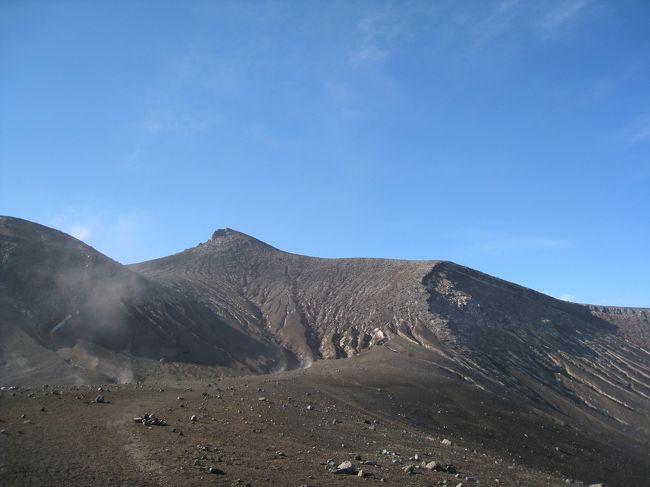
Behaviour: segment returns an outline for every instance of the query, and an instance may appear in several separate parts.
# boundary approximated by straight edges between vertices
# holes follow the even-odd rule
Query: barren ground
[[[32,387],[3,392],[0,401],[0,427],[6,431],[0,436],[0,483],[7,485],[273,485],[285,486],[378,485],[422,486],[439,485],[519,485],[534,486],[565,485],[566,478],[594,482],[606,477],[612,485],[643,485],[644,465],[630,466],[630,457],[618,459],[604,451],[582,430],[548,420],[535,412],[521,409],[514,400],[506,412],[500,398],[462,387],[445,377],[392,361],[388,350],[351,359],[319,362],[309,369],[270,375],[155,384]],[[331,458],[337,463],[350,460],[367,474],[366,478],[328,473],[326,463]],[[402,468],[432,461],[456,466],[458,475],[419,468],[409,475]],[[132,420],[148,411],[169,422],[167,426],[145,426]],[[106,403],[94,403],[96,395],[104,395]],[[209,467],[218,467],[224,474],[209,473]],[[450,447],[440,444],[445,437],[453,442]],[[417,357],[409,357],[408,364],[417,363]],[[378,465],[363,465],[362,461],[374,461]],[[381,454],[385,448],[397,455]],[[417,453],[420,460],[409,460]]]

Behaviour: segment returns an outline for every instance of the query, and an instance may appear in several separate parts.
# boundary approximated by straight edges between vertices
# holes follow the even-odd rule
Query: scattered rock
[[[416,469],[416,466],[412,464],[410,464],[402,468],[403,471],[408,474],[414,474]]]
[[[210,466],[208,470],[210,474],[225,475],[225,472],[218,468],[214,466]]]
[[[343,474],[354,475],[358,473],[356,466],[352,462],[348,461],[344,461],[335,467],[330,467],[330,472],[336,474]]]
[[[198,417],[196,415],[192,415],[190,418],[190,421],[194,423],[194,422],[198,421]]]
[[[135,417],[134,420],[137,423],[141,423],[147,426],[165,426],[168,424],[163,420],[150,413],[147,413],[140,417]]]
[[[106,403],[104,395],[98,395],[95,400],[95,403]]]
[[[452,442],[450,440],[445,438],[441,442],[442,445],[447,446],[451,446],[452,444]]]

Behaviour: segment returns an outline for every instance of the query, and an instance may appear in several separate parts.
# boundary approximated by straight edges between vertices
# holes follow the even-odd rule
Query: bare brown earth
[[[318,363],[309,369],[271,375],[204,381],[167,381],[163,384],[125,385],[84,386],[53,386],[5,391],[0,401],[0,425],[5,431],[0,437],[0,477],[5,485],[307,485],[317,486],[375,484],[413,486],[437,485],[444,480],[450,485],[564,485],[567,479],[593,481],[607,479],[613,485],[644,485],[646,477],[634,477],[635,462],[647,464],[647,445],[637,445],[636,454],[617,452],[606,438],[596,438],[588,423],[563,421],[514,400],[505,408],[501,399],[464,385],[442,371],[432,371],[426,364],[426,356],[397,345],[397,353],[385,348],[351,359]],[[332,458],[338,463],[348,459],[369,475],[365,478],[328,473],[325,463]],[[419,468],[415,474],[406,474],[403,467],[433,461],[456,466],[458,475]],[[168,426],[143,426],[132,419],[150,411],[169,422]],[[107,404],[92,403],[98,394],[104,394]],[[211,466],[221,469],[224,475],[208,473]],[[453,442],[450,447],[440,444],[445,437]],[[380,454],[385,448],[397,455]],[[190,422],[191,415],[198,415],[198,422]],[[369,460],[379,465],[362,465]],[[409,460],[417,453],[421,460]]]
[[[582,305],[564,302],[450,262],[373,259],[321,259],[286,253],[234,230],[217,230],[209,241],[175,255],[126,267],[63,233],[23,220],[0,216],[0,386],[21,386],[16,390],[3,390],[0,404],[0,483],[11,485],[199,485],[354,485],[384,481],[389,485],[485,484],[518,485],[560,485],[568,481],[603,482],[616,486],[645,486],[650,474],[650,310]],[[364,478],[330,474],[322,462],[351,460],[371,476]],[[411,476],[401,468],[433,460],[454,464],[460,475],[417,468]],[[146,427],[132,420],[148,411],[166,419],[171,425]],[[109,404],[91,403],[99,392],[88,384],[103,384]],[[208,466],[219,467],[226,475],[209,474]],[[381,466],[361,465],[363,460],[376,461]],[[452,441],[452,447],[440,444],[443,437]],[[193,425],[188,419],[193,413],[200,417]],[[384,448],[400,455],[380,455]]]

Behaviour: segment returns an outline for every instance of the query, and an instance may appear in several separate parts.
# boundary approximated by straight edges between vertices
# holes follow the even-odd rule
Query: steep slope
[[[156,283],[130,270],[70,236],[43,226],[14,218],[0,217],[0,331],[2,338],[0,364],[4,377],[58,377],[62,371],[79,381],[94,380],[104,377],[119,381],[134,380],[132,360],[136,359],[178,361],[232,367],[244,367],[248,370],[267,371],[274,365],[265,362],[274,355],[283,356],[282,350],[272,344],[262,343],[225,325],[214,312],[180,293]],[[71,373],[65,362],[76,365]]]
[[[251,237],[229,229],[217,231],[208,242],[172,256],[131,266],[133,270],[172,289],[179,290],[208,306],[230,325],[252,335],[277,342],[292,352],[294,359],[288,366],[310,365],[315,359],[347,357],[386,339],[386,331],[426,337],[424,343],[433,348],[437,345],[427,307],[427,293],[421,281],[436,261],[405,261],[382,259],[322,259],[301,256],[280,251]]]
[[[237,231],[226,229],[216,231],[208,242],[172,256],[131,266],[136,271],[161,284],[191,296],[211,309],[232,327],[282,346],[292,352],[294,359],[288,366],[307,365],[316,359],[352,356],[394,336],[400,336],[435,353],[442,361],[450,360],[460,375],[485,387],[507,383],[535,396],[526,380],[531,379],[555,390],[567,391],[560,376],[576,381],[581,361],[589,362],[593,368],[598,360],[610,360],[609,367],[617,378],[605,380],[624,387],[620,393],[644,397],[650,393],[641,377],[647,369],[649,356],[646,351],[650,317],[648,310],[592,307],[565,302],[449,262],[376,259],[318,259],[283,252]],[[604,372],[589,369],[588,387],[602,391],[614,385],[599,387]]]

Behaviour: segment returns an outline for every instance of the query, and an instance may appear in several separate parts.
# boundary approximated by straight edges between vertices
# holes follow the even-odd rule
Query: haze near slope
[[[83,243],[61,232],[20,219],[0,217],[0,365],[5,381],[15,377],[21,381],[50,381],[54,376],[60,381],[134,381],[133,360],[138,359],[158,363],[159,359],[260,370],[249,357],[258,355],[264,357],[283,353],[276,347],[263,345],[225,325],[210,309],[115,262]]]

